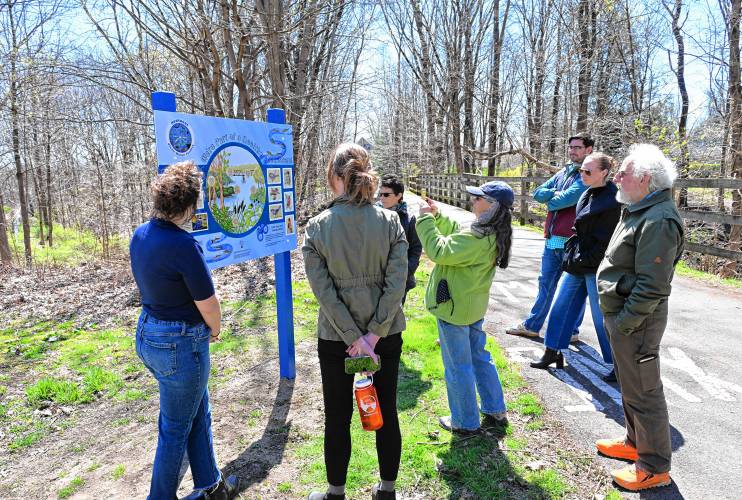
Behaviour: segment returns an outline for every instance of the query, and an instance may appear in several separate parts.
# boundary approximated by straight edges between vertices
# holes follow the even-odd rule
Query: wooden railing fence
[[[441,174],[412,177],[407,178],[408,188],[418,194],[425,194],[436,200],[463,208],[468,206],[468,197],[464,189],[466,185],[480,185],[486,182],[496,180],[507,182],[514,189],[516,202],[514,210],[521,224],[539,222],[545,220],[545,210],[543,205],[536,203],[530,193],[537,186],[546,181],[549,177],[536,176],[524,177],[495,177],[472,174]],[[690,220],[692,224],[702,223],[733,225],[742,225],[742,216],[712,211],[692,209],[680,209],[680,213],[688,225]],[[720,178],[700,178],[696,179],[677,179],[673,188],[742,189],[742,179]],[[742,262],[742,251],[729,249],[717,244],[711,245],[699,243],[686,239],[685,250]]]

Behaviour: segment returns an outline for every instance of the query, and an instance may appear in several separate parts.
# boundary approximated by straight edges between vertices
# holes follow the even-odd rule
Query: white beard
[[[618,190],[616,194],[616,200],[620,203],[629,205],[634,203],[634,201],[628,198],[622,190]]]

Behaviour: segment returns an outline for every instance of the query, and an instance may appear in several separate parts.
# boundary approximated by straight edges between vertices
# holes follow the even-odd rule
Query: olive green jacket
[[[670,295],[674,268],[683,251],[683,222],[671,197],[671,190],[667,189],[653,194],[635,204],[624,207],[620,220],[613,234],[605,255],[597,271],[597,283],[601,310],[605,315],[616,316],[616,326],[622,334],[630,334],[653,312],[659,303]]]
[[[307,278],[320,305],[317,332],[320,339],[342,341],[349,345],[368,331],[382,337],[402,332],[406,327],[401,305],[407,277],[407,241],[398,216],[395,212],[368,204],[361,205],[351,204],[344,195],[335,199],[328,208],[309,220],[302,249]]]

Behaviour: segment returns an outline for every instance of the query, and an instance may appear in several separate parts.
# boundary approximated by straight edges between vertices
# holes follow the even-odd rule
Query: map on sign
[[[219,118],[171,112],[155,111],[155,130],[159,172],[175,162],[191,160],[203,171],[202,193],[189,229],[201,246],[210,269],[295,249],[297,243],[294,203],[294,173],[292,139],[292,129],[290,125]]]

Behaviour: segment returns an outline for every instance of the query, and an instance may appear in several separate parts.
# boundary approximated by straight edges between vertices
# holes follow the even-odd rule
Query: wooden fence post
[[[521,225],[526,225],[528,206],[526,198],[527,192],[527,184],[525,180],[521,180],[520,187],[521,196],[520,203],[520,216],[519,220]]]

